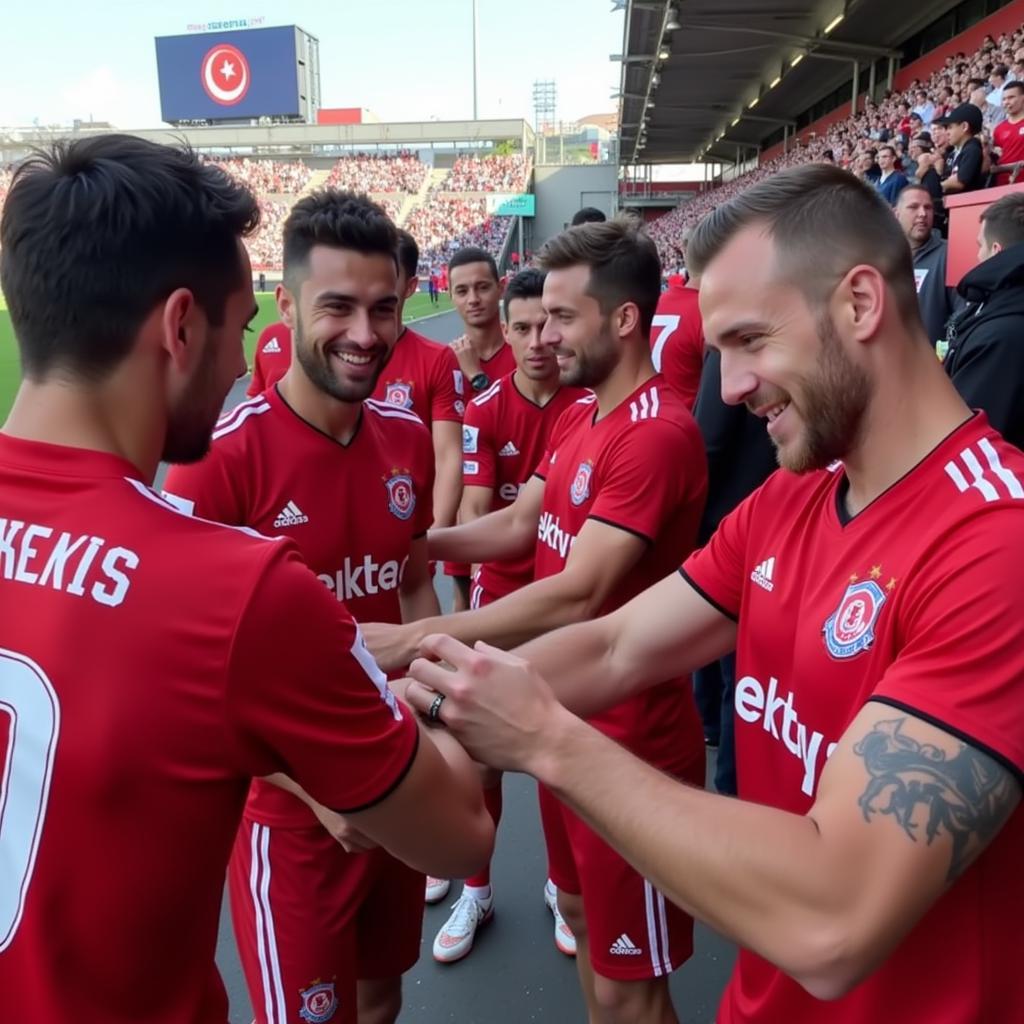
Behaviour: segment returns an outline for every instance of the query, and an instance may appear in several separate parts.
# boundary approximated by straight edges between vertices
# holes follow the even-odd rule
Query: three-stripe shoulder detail
[[[975,443],[969,445],[947,462],[944,468],[947,475],[962,495],[973,489],[981,495],[986,503],[1009,499],[1019,500],[1024,498],[1024,487],[1014,472],[1002,464],[997,451],[989,438],[983,437]]]

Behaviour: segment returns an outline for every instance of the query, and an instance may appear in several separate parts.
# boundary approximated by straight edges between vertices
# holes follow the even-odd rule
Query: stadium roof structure
[[[262,153],[269,155],[307,152],[324,147],[368,147],[377,146],[423,148],[439,145],[466,145],[497,140],[516,139],[522,141],[524,151],[534,144],[534,131],[527,121],[519,119],[496,119],[475,121],[443,121],[330,125],[296,124],[264,126],[212,126],[125,130],[129,134],[160,143],[171,144],[185,140],[198,151],[236,151],[241,154]],[[69,128],[53,130],[36,128],[5,130],[0,136],[0,154],[8,150],[12,153],[52,142],[57,137],[81,138],[104,133],[81,125],[77,130]]]
[[[887,75],[891,75],[900,57],[899,44],[955,6],[958,0],[763,0],[613,0],[625,10],[623,54],[611,56],[621,60],[620,158],[622,163],[739,162],[780,127],[795,127],[795,117],[851,79],[853,63],[863,67],[888,58]]]

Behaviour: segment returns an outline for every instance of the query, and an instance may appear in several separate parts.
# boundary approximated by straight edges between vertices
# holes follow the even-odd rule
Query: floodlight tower
[[[545,125],[550,130],[554,129],[555,123],[557,92],[556,84],[554,80],[538,81],[533,83],[533,95],[535,119],[535,131],[539,134],[545,134]]]

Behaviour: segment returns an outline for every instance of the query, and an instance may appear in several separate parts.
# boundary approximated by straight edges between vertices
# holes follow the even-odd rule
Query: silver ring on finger
[[[440,712],[442,704],[446,698],[444,694],[438,694],[434,699],[429,708],[428,713],[428,721],[435,723],[440,722]]]

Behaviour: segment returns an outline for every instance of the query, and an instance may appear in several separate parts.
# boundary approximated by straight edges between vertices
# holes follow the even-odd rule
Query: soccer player
[[[426,533],[431,521],[433,455],[429,434],[415,413],[369,398],[396,342],[398,315],[397,233],[384,211],[364,197],[329,189],[298,201],[284,225],[284,284],[277,294],[282,318],[295,338],[295,360],[277,387],[229,412],[216,426],[211,453],[198,464],[171,468],[164,496],[203,518],[295,538],[307,563],[338,601],[360,619],[400,622],[439,613],[426,553]],[[233,921],[258,1024],[279,1024],[278,1006],[265,996],[278,984],[301,997],[290,1001],[286,1020],[301,1024],[314,1000],[359,1009],[359,1020],[392,1024],[401,1009],[401,975],[419,959],[424,878],[381,850],[346,852],[347,835],[334,836],[335,817],[308,796],[259,779],[252,787],[229,874]],[[261,870],[269,878],[264,890],[250,880]]]
[[[501,283],[494,257],[478,247],[464,247],[454,254],[448,265],[451,299],[465,327],[465,334],[450,344],[462,374],[458,391],[467,399],[486,390],[494,381],[515,370],[515,358],[506,340],[500,317]],[[445,571],[453,580],[455,609],[464,610],[469,606],[470,565],[450,562],[445,565]]]
[[[436,473],[433,494],[434,525],[446,526],[454,524],[462,490],[461,422],[464,409],[463,398],[456,389],[462,385],[462,376],[455,356],[447,346],[429,340],[409,327],[402,327],[403,304],[418,290],[417,271],[419,252],[416,242],[408,232],[398,229],[399,297],[398,317],[399,336],[378,379],[372,397],[415,413],[429,429],[433,442]]]
[[[292,355],[292,341],[291,332],[284,323],[279,321],[266,326],[257,339],[251,379],[245,395],[250,398],[258,396],[278,382],[285,374],[290,366]]]
[[[224,1024],[229,1007],[213,960],[224,876],[251,777],[286,771],[324,806],[345,814],[351,828],[422,870],[472,872],[489,854],[493,827],[480,799],[477,771],[453,745],[444,756],[393,695],[366,651],[352,618],[310,573],[291,542],[184,516],[147,486],[160,462],[201,459],[223,401],[244,363],[242,332],[255,314],[250,267],[240,239],[259,223],[253,195],[190,151],[109,133],[56,146],[19,166],[0,223],[0,278],[19,346],[24,378],[0,439],[0,709],[0,1017],[38,1024]],[[299,993],[274,989],[275,997],[294,1005]]]
[[[546,318],[542,303],[544,273],[533,268],[518,273],[510,282],[503,296],[509,343],[516,357],[516,371],[500,379],[467,406],[463,436],[465,486],[458,519],[465,524],[512,504],[542,458],[553,426],[567,407],[588,393],[580,388],[560,387],[558,366],[554,353],[540,338]],[[471,951],[477,927],[490,920],[493,913],[490,864],[466,880],[463,892],[446,924],[438,932],[433,948],[434,958],[444,963],[460,959]],[[471,582],[471,608],[483,607],[533,581],[533,550],[522,557],[480,564]],[[484,798],[495,824],[500,820],[502,805],[501,774],[484,768]],[[560,949],[570,955],[575,953],[575,938],[560,916],[549,887],[549,904],[556,917],[555,936]],[[448,894],[448,880],[428,879],[428,900],[434,903]]]
[[[1002,91],[1002,105],[1006,112],[1006,118],[993,129],[993,144],[998,153],[998,163],[1006,165],[1024,161],[1024,83],[1017,81],[1006,83]],[[1010,172],[1004,172],[997,175],[996,184],[1002,186],[1010,183]],[[1022,179],[1019,172],[1016,180]]]
[[[910,253],[893,213],[872,187],[831,166],[817,164],[782,172],[718,207],[697,227],[689,252],[702,268],[701,299],[707,342],[721,353],[722,395],[764,417],[782,468],[726,518],[709,543],[673,574],[612,615],[546,636],[513,654],[466,648],[447,637],[424,641],[423,652],[457,667],[457,675],[417,660],[408,697],[420,706],[437,690],[448,695],[438,713],[479,758],[497,767],[529,771],[551,787],[671,899],[743,947],[716,1019],[722,1024],[852,1024],[883,1019],[967,1024],[1014,1019],[1024,1003],[1019,951],[1020,909],[1024,904],[1022,781],[1024,777],[1024,620],[1020,613],[1019,567],[1024,556],[1024,456],[963,403],[934,356],[918,312]],[[589,715],[722,654],[738,644],[735,707],[739,800],[680,786],[586,726],[572,712]]]
[[[473,522],[430,534],[431,555],[485,562],[522,556],[535,547],[535,582],[483,608],[402,626],[363,626],[371,649],[387,665],[405,665],[431,631],[443,631],[470,643],[479,640],[505,647],[618,607],[673,570],[693,547],[706,491],[706,465],[699,430],[682,401],[652,369],[648,336],[660,289],[660,265],[654,244],[631,217],[573,227],[546,244],[539,261],[545,269],[543,340],[556,356],[563,385],[593,387],[594,394],[570,406],[553,429],[545,458],[512,505]],[[548,794],[542,794],[549,863],[561,913],[577,939],[577,966],[592,1019],[658,1024],[674,1019],[667,976],[692,953],[692,922],[579,818]],[[593,719],[597,728],[667,774],[700,785],[704,782],[704,741],[688,674],[664,672],[658,686],[636,699],[628,698]]]
[[[670,282],[668,288],[660,296],[651,334],[652,360],[655,369],[665,377],[666,381],[683,399],[688,409],[692,411],[699,388],[704,356],[704,342],[699,300],[700,279],[690,272],[684,282]]]

